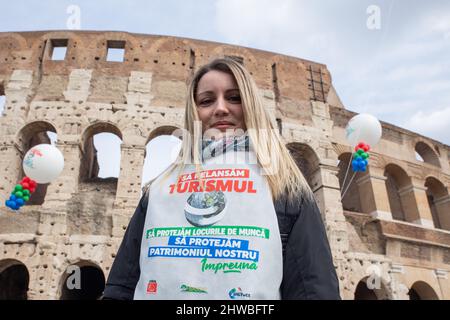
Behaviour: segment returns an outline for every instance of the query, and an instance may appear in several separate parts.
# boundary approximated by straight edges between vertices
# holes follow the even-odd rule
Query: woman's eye
[[[203,99],[205,100],[201,100],[199,105],[207,105],[211,104],[213,100],[209,99]]]
[[[240,103],[241,101],[241,97],[238,95],[234,96],[232,96],[228,99],[231,101],[236,103]]]

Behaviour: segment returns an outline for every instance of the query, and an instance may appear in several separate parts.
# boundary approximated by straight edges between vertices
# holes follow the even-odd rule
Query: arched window
[[[27,300],[27,294],[29,282],[29,272],[24,264],[16,260],[7,259],[7,260],[0,261],[0,300]]]
[[[371,281],[370,277],[365,277],[364,279],[360,280],[355,290],[354,300],[389,300],[390,298],[385,286],[381,279],[376,282],[369,284],[366,282]]]
[[[426,163],[428,163],[435,166],[440,167],[439,157],[438,156],[434,150],[427,144],[423,142],[419,142],[415,145],[416,159],[417,159]]]
[[[411,185],[411,181],[406,172],[400,167],[394,164],[388,164],[385,169],[384,176],[387,178],[386,183],[386,187],[388,195],[389,203],[393,219],[403,221],[407,221],[406,216],[406,204],[407,199],[403,196],[402,191],[403,190]]]
[[[146,145],[146,150],[141,183],[143,185],[157,176],[167,168],[170,164],[174,162],[181,149],[181,139],[171,134],[178,131],[178,128],[171,126],[163,126],[152,131]]]
[[[29,149],[40,144],[54,144],[57,139],[57,133],[55,127],[51,124],[45,121],[37,121],[28,124],[21,129],[18,134],[17,139],[20,150],[21,156],[19,160],[20,173],[17,179],[19,182],[25,175],[22,165],[23,158]],[[30,205],[40,205],[44,203],[47,190],[48,184],[37,184],[35,192],[31,195],[30,200],[25,204]]]
[[[317,190],[320,186],[318,185],[320,180],[315,177],[320,174],[319,169],[319,159],[317,155],[311,147],[305,144],[301,143],[293,142],[295,143],[288,143],[287,147],[294,159],[297,165],[304,176],[310,187],[313,192]]]
[[[62,277],[60,300],[97,300],[102,296],[105,286],[105,277],[103,272],[100,267],[92,263],[83,261],[68,267]]]
[[[88,127],[83,134],[82,139],[82,158],[80,172],[80,182],[102,182],[102,179],[110,178],[111,182],[117,185],[117,181],[120,171],[120,161],[121,155],[120,146],[122,142],[122,135],[119,129],[114,125],[107,123],[97,123]]]
[[[339,182],[341,191],[341,195],[344,194],[344,196],[342,199],[343,209],[349,211],[358,212],[362,212],[361,202],[360,197],[357,181],[363,176],[363,172],[357,172],[353,178],[354,173],[351,166],[352,154],[350,153],[342,153],[338,158],[339,161],[338,166],[339,169],[338,174]],[[345,178],[345,184],[343,183]]]
[[[450,230],[450,201],[449,194],[447,189],[442,182],[437,179],[433,177],[428,177],[425,182],[426,191],[427,197],[428,202],[432,216],[435,228]]]
[[[430,285],[423,281],[418,281],[414,283],[410,289],[408,295],[409,293],[410,300],[438,300],[439,298],[435,291]]]

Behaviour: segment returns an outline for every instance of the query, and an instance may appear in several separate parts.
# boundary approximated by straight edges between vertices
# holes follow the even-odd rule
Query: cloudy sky
[[[71,14],[68,10],[72,4],[80,8],[80,29],[85,30],[113,30],[185,37],[233,44],[271,51],[320,62],[326,64],[331,72],[335,88],[347,109],[358,112],[369,112],[382,120],[419,133],[450,145],[450,24],[450,1],[444,0],[427,1],[413,0],[315,0],[159,0],[141,1],[137,0],[117,1],[14,0],[2,2],[2,18],[0,22],[0,31],[22,31],[67,29]]]

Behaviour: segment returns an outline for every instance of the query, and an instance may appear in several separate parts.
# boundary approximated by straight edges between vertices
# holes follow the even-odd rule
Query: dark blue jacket
[[[292,203],[281,197],[274,205],[276,210],[283,248],[283,280],[281,286],[281,293],[282,299],[292,299],[313,300],[324,299],[331,300],[340,299],[339,290],[339,285],[327,237],[318,207],[315,201],[303,197],[296,203]],[[124,300],[133,299],[134,291],[140,276],[140,268],[139,263],[141,243],[147,209],[148,193],[145,192],[138,205],[127,229],[111,269],[106,285],[103,297],[105,299],[117,299]]]

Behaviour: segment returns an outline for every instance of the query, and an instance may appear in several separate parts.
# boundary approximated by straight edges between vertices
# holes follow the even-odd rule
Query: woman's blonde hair
[[[233,76],[238,86],[240,93],[244,119],[251,145],[256,155],[258,163],[263,170],[269,185],[273,200],[277,199],[281,196],[286,196],[290,201],[298,200],[300,195],[310,197],[312,193],[304,177],[289,152],[264,106],[255,82],[247,70],[238,62],[230,58],[218,58],[201,67],[194,75],[188,88],[188,94],[186,104],[184,125],[186,134],[190,135],[188,144],[184,138],[179,159],[166,173],[165,178],[175,169],[179,169],[178,176],[182,173],[186,163],[195,163],[197,174],[202,170],[201,163],[201,149],[198,143],[202,140],[202,131],[194,124],[200,122],[197,110],[196,99],[196,93],[199,81],[206,73],[213,70],[224,72]]]

